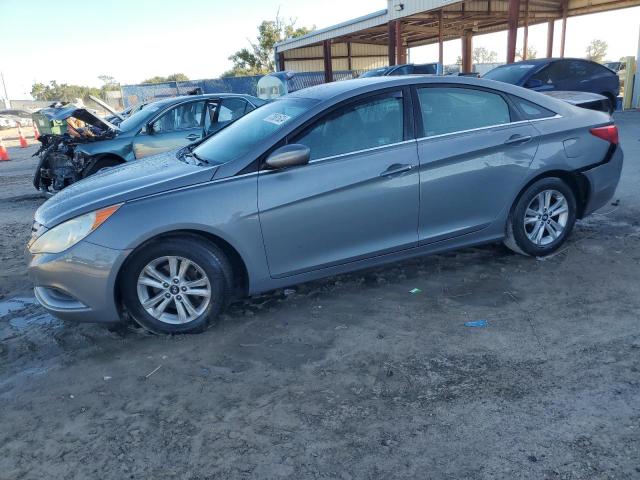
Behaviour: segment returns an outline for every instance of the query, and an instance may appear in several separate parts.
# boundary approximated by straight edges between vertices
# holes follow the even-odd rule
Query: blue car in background
[[[606,97],[609,101],[609,113],[614,112],[620,88],[619,78],[613,71],[598,63],[584,59],[568,58],[545,58],[524,61],[500,66],[486,73],[483,78],[499,81],[542,92],[553,91],[579,91],[595,93]]]

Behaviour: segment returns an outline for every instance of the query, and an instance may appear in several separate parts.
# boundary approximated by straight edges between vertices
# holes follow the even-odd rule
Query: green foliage
[[[82,86],[66,84],[67,83],[58,84],[55,80],[46,85],[42,83],[36,83],[32,85],[31,95],[37,100],[74,102],[78,99],[87,100],[89,95],[101,96],[101,89],[98,88]]]
[[[477,47],[473,49],[472,56],[472,60],[473,64],[492,63],[497,63],[497,52],[488,50],[484,47]]]
[[[234,63],[232,69],[222,74],[222,76],[241,76],[266,74],[275,71],[274,58],[274,50],[275,44],[288,38],[293,38],[305,35],[315,29],[315,26],[310,28],[295,26],[295,20],[286,21],[277,15],[275,21],[263,21],[258,27],[258,35],[255,42],[249,41],[250,47],[241,49],[228,58]]]
[[[148,79],[142,81],[143,84],[152,83],[159,83],[172,82],[176,81],[178,82],[189,81],[189,78],[185,74],[181,73],[175,73],[165,77],[161,76],[155,76]]]
[[[607,42],[599,39],[593,39],[586,49],[586,58],[593,61],[599,62],[603,61],[606,56],[608,48]]]
[[[527,49],[527,60],[536,59],[537,57],[537,49],[536,49],[532,46],[528,46]],[[521,49],[517,49],[515,55],[515,59],[516,61],[520,61],[524,60],[523,58],[522,51]]]

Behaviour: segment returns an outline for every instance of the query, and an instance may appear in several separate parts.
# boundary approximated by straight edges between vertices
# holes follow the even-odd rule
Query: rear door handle
[[[503,143],[506,145],[516,145],[525,143],[529,142],[532,138],[532,136],[530,135],[526,135],[514,134],[508,139]]]
[[[198,139],[199,137],[199,135],[195,134],[190,134],[186,136],[186,140],[187,139],[191,141],[194,141]]]
[[[409,171],[413,169],[415,165],[409,164],[392,164],[387,170],[383,171],[380,175],[381,177],[395,175]]]

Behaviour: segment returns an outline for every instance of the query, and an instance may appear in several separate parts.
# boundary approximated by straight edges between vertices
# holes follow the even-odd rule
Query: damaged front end
[[[40,149],[33,155],[39,157],[39,162],[34,175],[33,183],[35,188],[49,194],[53,194],[73,183],[85,177],[92,166],[94,160],[75,150],[77,145],[114,138],[119,132],[119,128],[105,120],[98,117],[84,108],[67,105],[60,107],[54,107],[43,109],[33,114],[33,119],[42,133],[38,139],[41,143]]]

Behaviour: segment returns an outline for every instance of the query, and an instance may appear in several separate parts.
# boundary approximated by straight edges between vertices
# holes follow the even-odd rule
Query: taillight
[[[613,144],[618,144],[619,139],[618,136],[618,131],[617,126],[613,125],[609,125],[605,126],[589,129],[591,134],[600,138]]]

